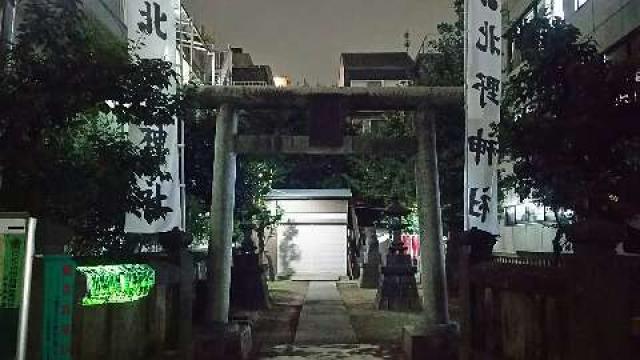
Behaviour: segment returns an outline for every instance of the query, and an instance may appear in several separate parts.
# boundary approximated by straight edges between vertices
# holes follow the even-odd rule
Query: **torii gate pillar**
[[[228,104],[222,104],[219,109],[216,121],[216,133],[214,146],[215,150],[214,156],[212,190],[211,215],[211,236],[209,240],[209,259],[207,295],[210,306],[207,307],[206,317],[208,322],[214,325],[225,326],[228,322],[229,313],[232,249],[233,217],[235,197],[236,157],[234,150],[234,137],[237,130],[237,121],[232,106]]]
[[[402,339],[404,351],[409,359],[426,359],[451,360],[456,358],[456,339],[458,332],[457,326],[449,322],[447,288],[443,252],[438,168],[437,161],[436,134],[436,112],[425,104],[418,107],[414,121],[414,126],[417,143],[417,152],[415,167],[420,239],[421,277],[423,293],[423,323],[421,328],[404,327]]]

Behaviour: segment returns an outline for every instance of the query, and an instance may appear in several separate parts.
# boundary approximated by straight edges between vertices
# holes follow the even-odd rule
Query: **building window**
[[[233,85],[236,86],[268,86],[269,84],[265,81],[233,81]]]
[[[382,87],[382,81],[367,81],[366,83],[366,87]]]
[[[517,222],[516,219],[516,206],[509,206],[505,208],[505,223],[504,221],[505,226],[515,226]]]
[[[549,207],[545,207],[544,220],[544,222],[550,222],[548,223],[555,222],[556,222],[555,214],[553,210]]]
[[[577,10],[585,4],[588,0],[575,0],[575,10]]]
[[[504,226],[512,226],[537,223],[555,223],[555,217],[553,212],[550,207],[538,206],[532,203],[526,203],[524,204],[518,204],[505,207],[504,212]]]

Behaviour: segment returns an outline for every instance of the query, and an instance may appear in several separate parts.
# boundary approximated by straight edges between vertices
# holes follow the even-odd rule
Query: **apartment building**
[[[558,16],[580,29],[584,36],[592,37],[606,56],[613,61],[640,56],[640,0],[504,0],[503,5],[503,63],[504,77],[516,69],[521,60],[513,44],[512,38],[518,24],[524,21],[543,16]],[[499,219],[501,226],[500,240],[494,248],[495,251],[512,253],[518,251],[553,251],[552,241],[556,233],[554,228],[555,218],[550,209],[525,201],[521,202],[517,196],[511,195],[504,200],[504,209]],[[510,165],[505,165],[507,172]]]
[[[275,86],[272,71],[270,65],[255,65],[250,54],[245,52],[242,48],[231,48],[232,64],[232,85],[239,86]]]
[[[340,62],[338,87],[377,87],[404,86],[408,85],[412,82],[415,64],[412,58],[405,52],[376,52],[366,53],[342,53],[340,57]]]
[[[595,39],[602,51],[613,61],[640,55],[640,0],[563,0],[565,20],[579,28],[582,33]]]
[[[408,86],[414,82],[415,62],[406,52],[359,52],[357,53],[342,53],[340,57],[340,64],[338,78],[338,87],[385,87]],[[361,111],[350,116],[349,121],[353,129],[362,133],[368,133],[374,131],[384,118],[383,113],[378,111]]]

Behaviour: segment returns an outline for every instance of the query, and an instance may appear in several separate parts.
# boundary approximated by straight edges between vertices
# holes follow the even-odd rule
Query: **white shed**
[[[290,277],[296,280],[336,280],[341,276],[347,276],[347,240],[348,202],[352,195],[350,189],[274,189],[267,197],[268,206],[272,209],[278,207],[282,209],[283,216],[275,234],[275,239],[271,238],[266,250],[273,256],[278,277]]]

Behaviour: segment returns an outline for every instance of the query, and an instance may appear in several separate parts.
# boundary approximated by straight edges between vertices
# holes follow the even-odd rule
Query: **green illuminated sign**
[[[148,295],[155,282],[155,272],[151,266],[144,264],[123,264],[118,265],[81,266],[77,267],[77,271],[86,277],[86,293],[81,302],[82,305],[87,306],[114,303],[123,303],[135,301]]]

